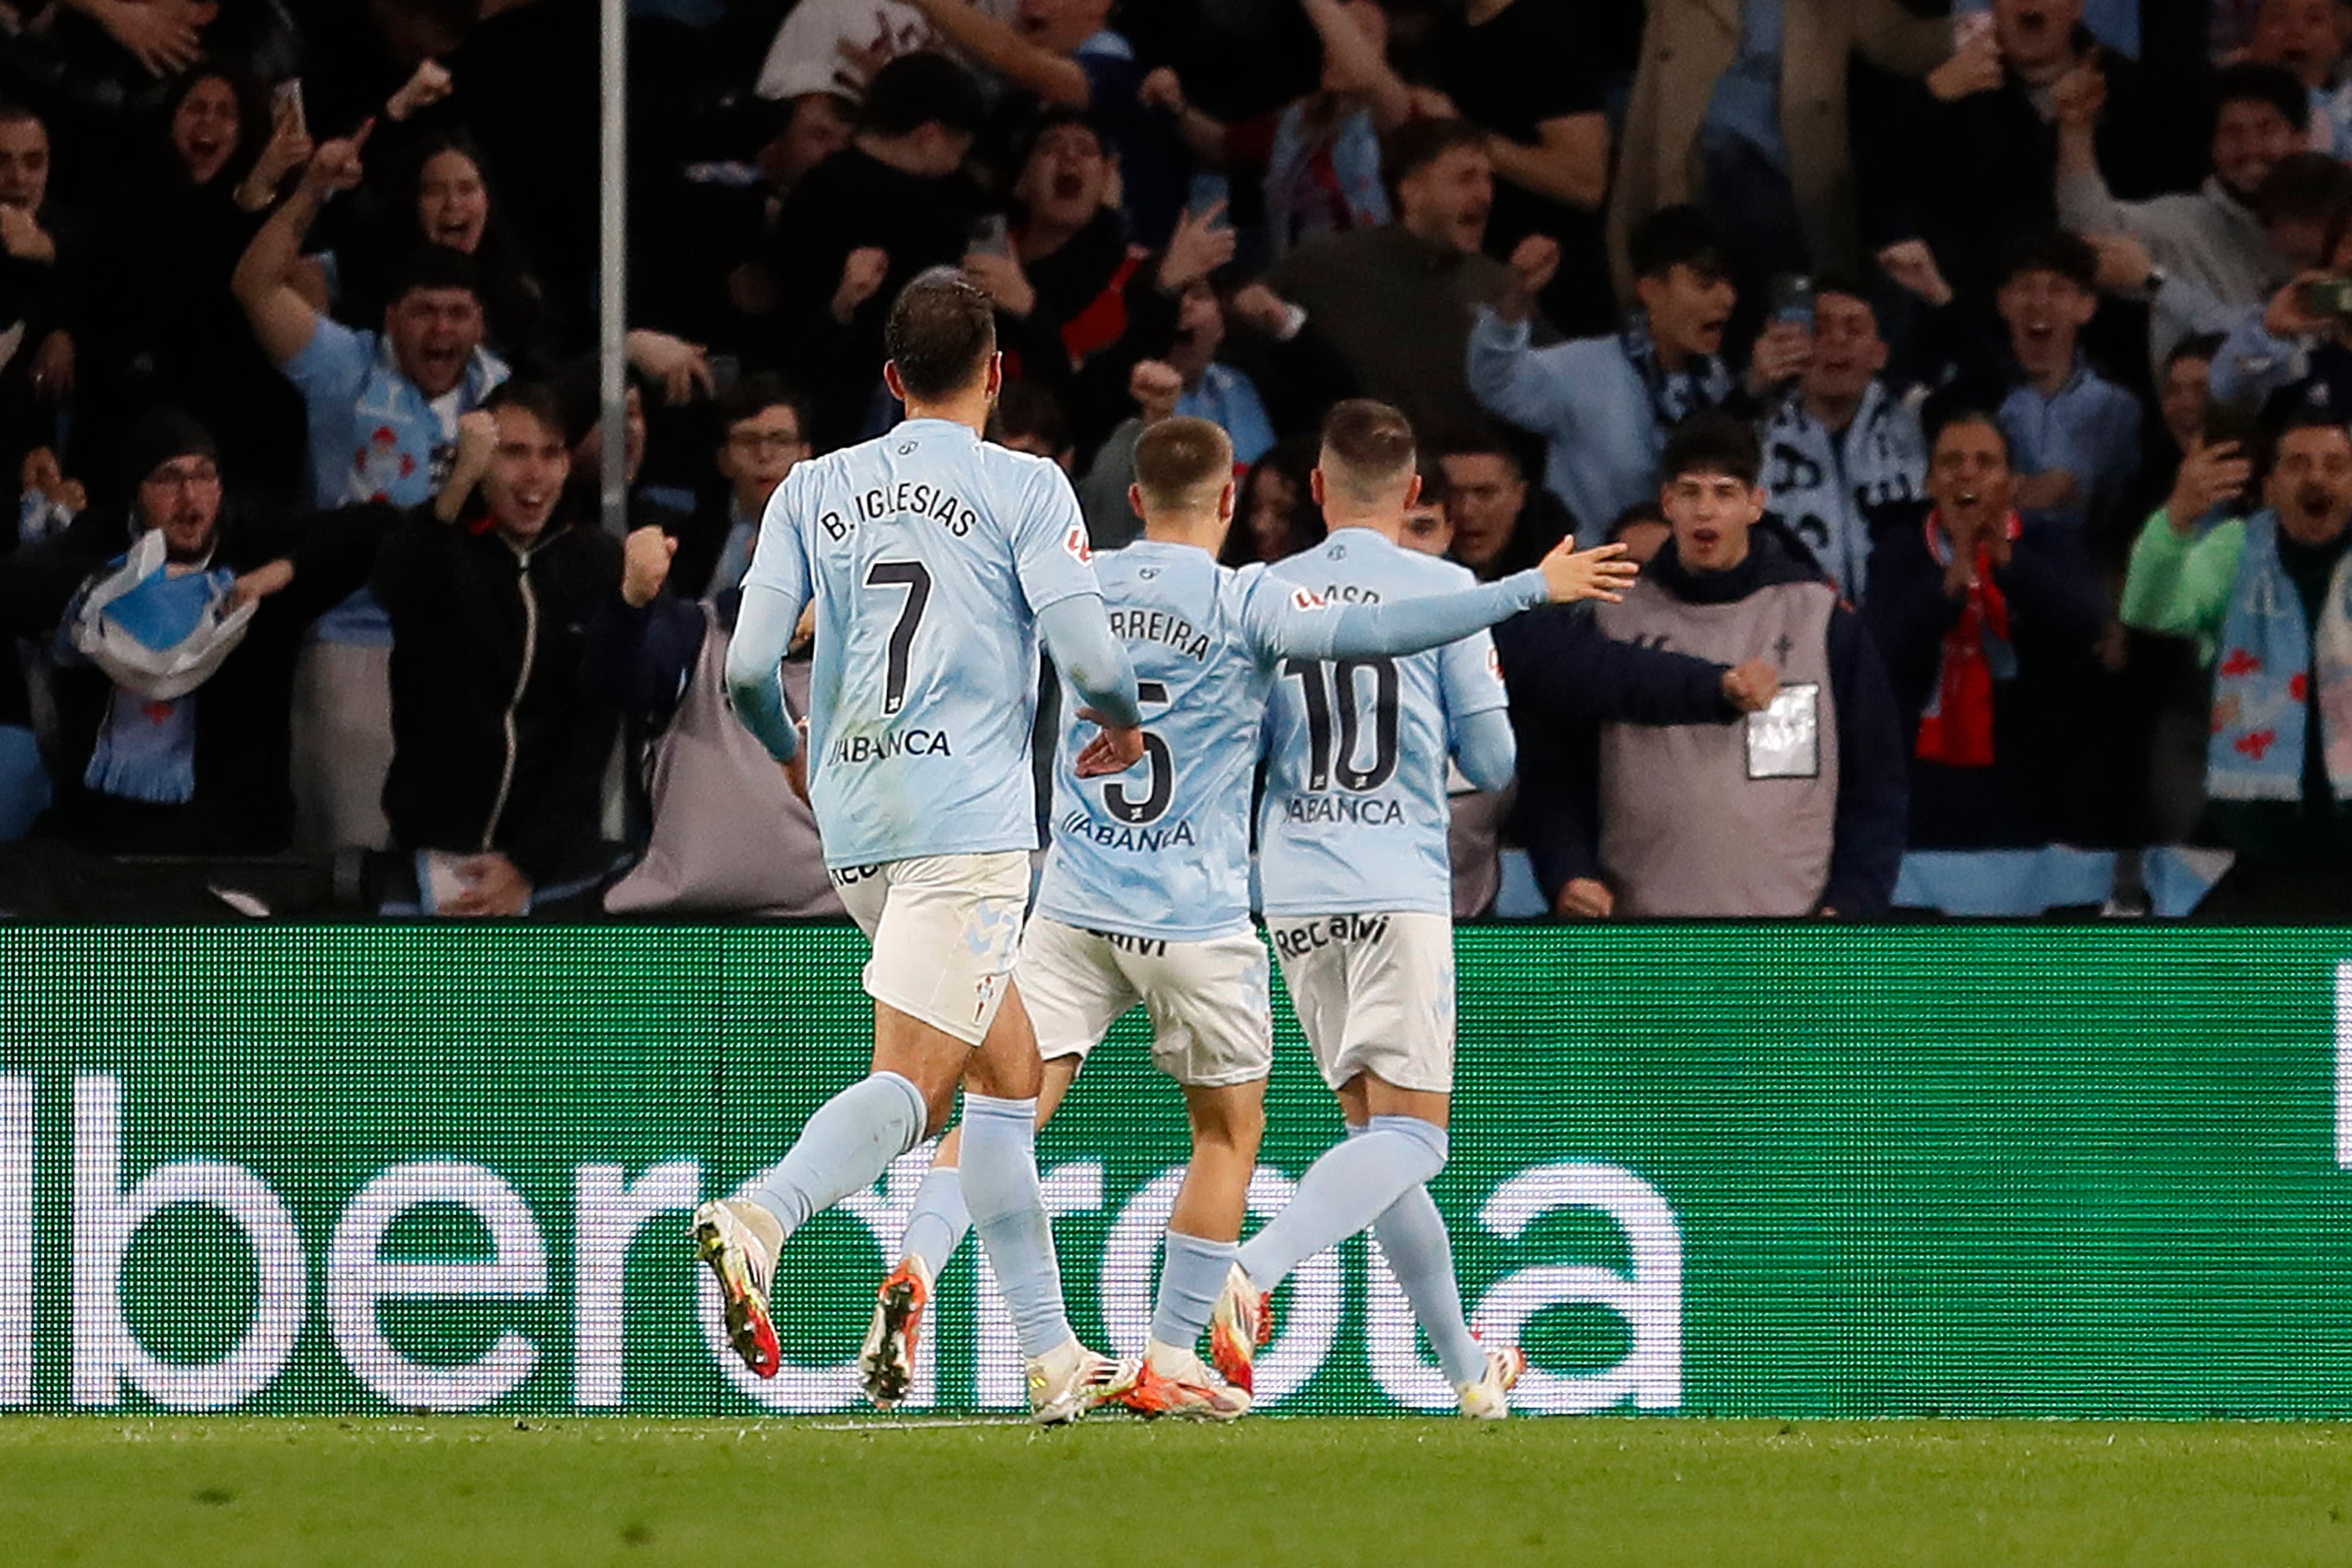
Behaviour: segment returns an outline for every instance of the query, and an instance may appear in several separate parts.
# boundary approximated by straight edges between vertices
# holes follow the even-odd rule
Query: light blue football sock
[[[1238,1249],[1236,1242],[1211,1240],[1172,1231],[1167,1232],[1150,1334],[1155,1341],[1176,1347],[1193,1348],[1209,1323],[1216,1301]]]
[[[966,1092],[963,1099],[962,1185],[973,1229],[978,1233],[1009,1312],[1024,1357],[1034,1360],[1066,1344],[1073,1336],[1065,1310],[1051,1222],[1044,1205],[1034,1157],[1036,1100],[1000,1100]]]
[[[922,1137],[929,1110],[920,1089],[900,1074],[878,1070],[825,1101],[810,1119],[771,1181],[750,1195],[776,1216],[786,1237],[814,1215],[853,1193],[869,1186]]]
[[[919,1185],[900,1247],[901,1256],[919,1257],[932,1280],[936,1280],[972,1226],[964,1198],[961,1172],[957,1167],[934,1164]]]
[[[1307,1171],[1282,1212],[1239,1249],[1238,1259],[1254,1285],[1270,1292],[1300,1262],[1369,1227],[1407,1191],[1433,1176],[1444,1166],[1448,1143],[1445,1130],[1414,1116],[1373,1116],[1365,1131],[1327,1152]]]
[[[1376,1220],[1371,1233],[1430,1342],[1448,1382],[1458,1385],[1485,1376],[1486,1356],[1465,1322],[1446,1225],[1425,1185],[1415,1184]]]

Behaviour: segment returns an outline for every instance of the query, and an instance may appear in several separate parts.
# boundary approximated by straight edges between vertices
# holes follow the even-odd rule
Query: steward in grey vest
[[[1746,559],[1726,571],[1686,570],[1670,541],[1622,605],[1598,606],[1599,626],[1611,637],[1731,665],[1766,658],[1781,671],[1780,696],[1771,709],[1739,724],[1648,727],[1612,722],[1601,731],[1599,785],[1601,869],[1622,917],[1806,918],[1828,907],[1847,917],[1880,914],[1890,902],[1904,843],[1906,773],[1900,721],[1874,646],[1810,555],[1776,524],[1755,526]]]

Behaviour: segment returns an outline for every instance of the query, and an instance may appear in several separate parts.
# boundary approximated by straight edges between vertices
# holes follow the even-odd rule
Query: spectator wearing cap
[[[1469,384],[1487,410],[1547,442],[1546,483],[1576,520],[1580,542],[1596,544],[1609,520],[1656,491],[1658,457],[1675,425],[1732,398],[1736,385],[1722,356],[1725,331],[1737,300],[1713,227],[1695,208],[1681,205],[1654,213],[1633,236],[1632,250],[1639,304],[1619,332],[1536,348],[1531,334],[1532,308],[1557,256],[1538,245],[1518,257],[1497,305],[1479,309],[1465,352]]]
[[[433,508],[406,517],[380,550],[370,583],[394,628],[391,671],[394,752],[383,801],[396,847],[413,853],[425,911],[457,916],[519,916],[596,878],[602,787],[615,733],[612,707],[585,692],[581,679],[589,622],[620,582],[620,543],[562,505],[571,458],[561,401],[542,384],[505,384],[465,422],[454,470]]]
[[[765,262],[773,295],[764,353],[770,367],[789,373],[817,399],[815,441],[822,449],[862,436],[879,398],[883,321],[890,300],[913,277],[933,267],[961,265],[984,203],[962,168],[984,114],[981,94],[969,71],[940,54],[919,52],[896,58],[874,74],[850,145],[816,165],[784,201]]]
[[[2276,66],[2242,63],[2216,74],[2210,173],[2196,192],[2166,194],[2137,202],[2118,201],[2099,171],[2095,141],[2100,93],[2075,93],[2060,105],[2056,195],[2059,221],[2065,227],[2100,247],[2103,284],[2146,300],[2150,307],[2149,355],[2158,364],[2182,335],[2213,327],[2215,308],[2242,309],[2268,298],[2294,270],[2265,232],[2257,195],[2284,159],[2306,150],[2310,113],[2307,95],[2290,73]]]
[[[126,438],[120,467],[125,508],[85,510],[60,536],[0,564],[0,615],[14,634],[42,637],[65,626],[52,686],[58,711],[57,800],[42,829],[97,853],[249,855],[283,851],[294,812],[288,777],[289,695],[295,659],[310,621],[359,585],[390,516],[374,509],[277,521],[226,507],[217,445],[202,424],[168,409],[147,416]],[[151,652],[203,677],[193,688],[146,684],[140,674],[106,668],[75,651],[89,643],[98,616],[76,614],[77,600],[149,541],[157,564],[138,590],[152,616],[119,622]],[[247,604],[254,607],[240,639],[224,618]]]
[[[1482,581],[1493,581],[1536,563],[1559,541],[1575,531],[1575,522],[1551,492],[1530,485],[1513,444],[1488,428],[1442,433],[1433,446],[1442,486],[1424,486],[1424,494],[1441,494],[1449,526],[1449,557],[1472,571]]]
[[[2126,625],[2195,640],[2214,673],[2205,774],[2208,822],[2239,858],[2199,911],[2200,918],[2335,923],[2352,916],[2352,580],[2346,548],[2352,523],[2352,440],[2338,415],[2304,408],[2294,415],[2280,437],[2258,509],[2210,526],[2200,518],[2243,474],[2221,474],[2221,462],[2195,458],[2184,464],[2176,497],[2149,519],[2134,552],[2121,613]]]
[[[1283,256],[1265,280],[1291,314],[1279,331],[1312,335],[1352,381],[1354,392],[1402,407],[1418,429],[1472,423],[1480,416],[1464,371],[1464,353],[1475,310],[1509,285],[1512,269],[1483,253],[1495,174],[1485,132],[1458,120],[1415,120],[1391,136],[1384,153],[1397,217],[1383,226],[1330,233]]]
[[[1929,468],[1929,501],[1882,532],[1862,610],[1885,663],[1902,714],[1910,761],[1910,847],[1968,849],[2042,846],[2068,836],[2070,791],[2063,774],[2071,699],[2106,620],[2106,602],[2076,529],[2064,520],[2038,517],[2016,508],[2009,444],[2001,424],[1981,411],[1952,414],[1937,429]]]
[[[1893,514],[1906,513],[1926,496],[1927,451],[1915,396],[1882,379],[1890,354],[1870,299],[1858,285],[1824,277],[1814,287],[1810,356],[1801,375],[1769,408],[1761,429],[1768,510],[1812,553],[1850,604],[1860,604],[1867,590],[1867,566],[1874,541]]]

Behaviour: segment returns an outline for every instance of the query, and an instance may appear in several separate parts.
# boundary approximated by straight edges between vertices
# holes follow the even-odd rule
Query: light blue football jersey
[[[1066,682],[1048,855],[1037,901],[1038,913],[1076,927],[1146,938],[1198,942],[1249,928],[1249,809],[1267,700],[1287,647],[1330,647],[1328,629],[1338,607],[1259,567],[1227,569],[1201,549],[1143,539],[1095,560],[1114,635],[1125,644],[1136,669],[1146,733],[1146,761],[1118,775],[1081,780],[1074,771],[1077,752],[1099,731],[1076,716],[1076,697]]]
[[[1483,631],[1431,651],[1398,658],[1318,662],[1286,660],[1270,699],[1265,734],[1268,772],[1259,833],[1262,907],[1269,917],[1381,911],[1451,913],[1447,766],[1460,726],[1470,715],[1507,706],[1492,638]],[[1270,567],[1272,576],[1337,605],[1387,603],[1472,586],[1475,576],[1460,565],[1402,548],[1366,528],[1334,531],[1321,545]]]
[[[910,419],[878,438],[796,466],[770,500],[747,582],[768,585],[817,607],[809,704],[811,795],[829,867],[857,867],[926,856],[1034,849],[1036,840],[1032,740],[1039,660],[1036,614],[1066,597],[1099,594],[1082,515],[1068,479],[1055,463],[981,441],[970,428],[947,420]]]

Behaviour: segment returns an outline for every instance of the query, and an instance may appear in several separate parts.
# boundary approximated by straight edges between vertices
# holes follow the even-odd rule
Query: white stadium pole
[[[627,531],[625,412],[626,306],[626,51],[627,0],[601,0],[600,229],[600,386],[602,442],[601,514],[604,529],[617,538]]]

